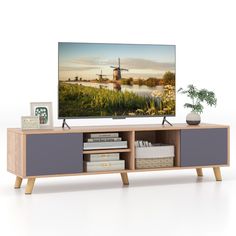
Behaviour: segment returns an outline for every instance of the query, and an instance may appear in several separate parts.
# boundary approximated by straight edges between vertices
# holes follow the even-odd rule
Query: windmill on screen
[[[109,67],[114,68],[113,71],[113,80],[118,81],[122,79],[121,75],[121,71],[128,71],[128,69],[121,68],[120,65],[120,58],[118,58],[118,66],[111,66]]]
[[[107,76],[109,75],[105,75],[102,73],[102,69],[100,74],[96,74],[98,77],[99,81],[103,81],[105,78],[102,76]]]

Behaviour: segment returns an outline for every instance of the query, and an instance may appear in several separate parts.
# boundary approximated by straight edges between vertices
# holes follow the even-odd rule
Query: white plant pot
[[[201,118],[199,114],[195,112],[189,112],[191,113],[187,114],[186,119],[187,124],[190,125],[199,125],[201,121]]]

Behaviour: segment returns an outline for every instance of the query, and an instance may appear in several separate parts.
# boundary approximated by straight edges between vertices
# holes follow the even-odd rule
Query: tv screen
[[[175,96],[176,50],[175,45],[128,44],[92,43],[76,43],[60,42],[58,45],[58,72],[59,76],[58,93],[59,118],[112,117],[158,116],[175,116],[175,105],[176,101]]]

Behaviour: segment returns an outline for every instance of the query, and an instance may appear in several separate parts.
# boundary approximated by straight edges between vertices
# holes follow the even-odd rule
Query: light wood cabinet
[[[216,180],[221,180],[220,167],[225,166],[229,166],[229,127],[224,125],[202,124],[198,126],[189,126],[185,124],[176,124],[172,126],[154,125],[129,125],[94,127],[89,126],[77,127],[70,129],[55,128],[52,130],[39,130],[23,131],[20,129],[9,128],[7,132],[8,139],[7,170],[16,176],[15,188],[21,188],[22,179],[28,179],[26,190],[27,195],[32,192],[36,178],[44,177],[59,176],[82,175],[120,173],[123,184],[127,185],[129,183],[128,178],[128,173],[165,170],[178,170],[192,168],[196,169],[198,176],[203,176],[202,169],[209,167],[213,168]],[[135,140],[141,139],[154,143],[164,143],[174,145],[175,150],[174,167],[168,167],[145,169],[135,169]],[[125,170],[115,171],[88,172],[84,172],[83,167],[83,155],[95,153],[111,153],[119,151],[121,159],[125,161]],[[86,133],[101,133],[103,132],[119,132],[122,139],[128,141],[128,147],[123,149],[91,150],[83,150],[83,138]]]

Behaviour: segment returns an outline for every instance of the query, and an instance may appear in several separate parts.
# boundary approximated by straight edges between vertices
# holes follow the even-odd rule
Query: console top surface
[[[40,134],[67,133],[76,133],[80,132],[84,133],[99,132],[112,132],[133,131],[149,131],[174,130],[195,129],[200,129],[221,128],[229,128],[229,126],[227,125],[211,124],[202,123],[198,125],[189,125],[185,123],[181,123],[177,124],[177,123],[172,126],[171,126],[167,124],[166,125],[156,124],[141,124],[129,125],[131,124],[123,125],[119,125],[89,126],[74,126],[70,128],[72,129],[57,127],[52,128],[54,129],[49,129],[27,130],[23,130],[19,128],[8,128],[8,132],[13,132],[23,134]]]

